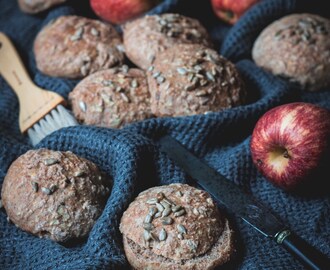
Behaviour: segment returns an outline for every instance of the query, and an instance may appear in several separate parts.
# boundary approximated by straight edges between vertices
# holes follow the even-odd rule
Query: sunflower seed
[[[152,75],[153,78],[158,78],[156,77],[160,76],[161,73],[159,72],[154,72]]]
[[[87,108],[86,103],[82,101],[80,101],[79,104],[80,109],[84,112],[86,112]]]
[[[207,95],[208,94],[207,91],[203,90],[198,90],[200,91],[196,91],[195,95],[198,97]]]
[[[156,203],[156,206],[159,212],[161,212],[165,209],[164,208],[160,203]]]
[[[52,185],[50,188],[51,193],[54,193],[58,188],[58,186],[56,185]]]
[[[159,241],[165,241],[167,237],[167,234],[165,229],[163,228],[162,228],[159,235]]]
[[[214,82],[215,80],[215,79],[212,73],[208,71],[207,70],[206,75],[207,79]]]
[[[207,198],[207,200],[206,200],[208,204],[212,206],[213,204],[213,202],[211,198]]]
[[[184,194],[180,191],[178,191],[176,192],[177,196],[182,197],[183,195]]]
[[[198,246],[198,243],[195,242],[190,239],[187,241],[187,243],[188,247],[193,251],[197,252],[196,251]]]
[[[166,209],[162,212],[162,217],[166,217],[166,216],[170,215],[171,211],[171,209],[169,206],[168,208],[164,208]]]
[[[164,208],[168,208],[172,205],[166,201],[165,200],[164,198],[160,203]]]
[[[173,219],[169,217],[163,217],[161,220],[163,225],[169,225],[173,223]]]
[[[83,35],[84,29],[83,27],[79,27],[76,31],[70,38],[71,41],[76,41],[81,39]]]
[[[31,185],[32,185],[32,189],[34,192],[38,192],[39,187],[37,182],[32,182]]]
[[[86,173],[82,170],[77,170],[79,171],[74,172],[74,176],[76,177],[80,177],[84,175]]]
[[[120,94],[122,99],[126,102],[129,103],[130,101],[126,94],[121,92]]]
[[[167,25],[167,21],[161,18],[160,18],[158,22],[159,24],[165,26],[163,25]]]
[[[100,33],[99,32],[96,28],[92,27],[91,30],[91,34],[94,36],[99,36]]]
[[[53,158],[49,158],[49,159],[44,160],[44,164],[47,166],[49,166],[53,165],[57,163],[59,163],[59,161],[58,160]]]
[[[196,87],[196,85],[194,84],[190,84],[192,85],[186,85],[184,88],[185,91],[190,91],[195,89]]]
[[[196,208],[194,208],[193,211],[194,215],[197,216],[199,215],[198,209]]]
[[[89,69],[87,65],[83,65],[80,69],[81,74],[82,76],[86,76],[88,73],[88,69]]]
[[[185,214],[187,212],[183,209],[179,211],[174,214],[175,217],[179,217]]]
[[[161,76],[158,76],[157,79],[156,78],[158,84],[160,84],[164,82],[165,81],[165,77]]]
[[[164,198],[163,201],[167,203],[171,206],[175,206],[175,203],[169,199],[168,198]]]
[[[154,66],[150,66],[148,69],[149,73],[150,72],[154,70]]]
[[[172,210],[174,213],[177,212],[182,209],[182,207],[178,205],[177,205],[173,207],[172,206]]]
[[[177,71],[180,75],[184,75],[188,72],[187,71],[186,69],[182,67],[178,67],[177,70]]]
[[[184,238],[182,234],[180,233],[176,236],[181,240],[185,239]]]
[[[129,69],[128,65],[126,65],[124,64],[121,68],[121,69],[123,73],[127,73],[129,70]]]
[[[144,240],[146,241],[150,241],[152,238],[151,233],[149,231],[145,230],[144,229],[143,236]]]
[[[154,216],[154,218],[157,218],[161,216],[163,214],[161,212],[157,212]]]
[[[102,83],[103,86],[113,86],[113,81],[109,80],[103,80]]]
[[[152,205],[157,203],[160,201],[156,198],[153,198],[149,199],[145,202],[148,204]]]
[[[194,77],[194,74],[193,73],[189,73],[188,78],[188,79],[190,82],[193,81]]]
[[[211,73],[214,77],[217,73],[217,71],[215,67],[213,67],[212,66]]]
[[[153,63],[155,59],[155,55],[150,55],[148,58],[148,60],[151,62],[149,63]]]
[[[153,218],[154,217],[148,214],[145,218],[144,221],[146,223],[151,223]]]
[[[158,212],[158,209],[155,207],[151,207],[149,210],[149,211],[148,215],[153,216]]]
[[[131,82],[131,87],[136,88],[138,87],[138,81],[135,79],[134,78]]]
[[[178,223],[177,228],[179,232],[179,233],[184,234],[188,233],[187,232],[186,228],[182,225],[180,223],[179,225]]]
[[[208,81],[204,79],[201,79],[199,82],[201,86],[204,86],[208,84]]]
[[[51,195],[51,193],[52,193],[50,189],[43,187],[41,189],[42,193],[46,194],[47,195]]]
[[[151,233],[152,240],[157,241],[155,242],[159,242],[159,238],[153,233]]]
[[[154,225],[150,223],[145,223],[144,221],[143,226],[143,228],[148,231],[151,231],[154,227]]]

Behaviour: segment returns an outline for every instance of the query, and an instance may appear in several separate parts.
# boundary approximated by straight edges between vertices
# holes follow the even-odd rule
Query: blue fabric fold
[[[105,208],[86,240],[64,245],[48,240],[40,239],[21,230],[8,221],[4,209],[0,209],[0,270],[23,269],[129,269],[123,250],[121,235],[118,228],[122,213],[139,192],[153,186],[177,182],[195,184],[189,177],[160,151],[155,142],[161,135],[167,134],[171,135],[229,179],[251,193],[259,200],[270,208],[295,232],[326,255],[330,256],[330,202],[328,194],[320,192],[313,196],[304,195],[286,192],[275,187],[259,174],[252,163],[249,146],[250,137],[255,124],[259,117],[272,107],[289,102],[300,101],[310,102],[330,109],[330,88],[316,93],[308,93],[257,67],[251,59],[251,50],[254,40],[263,28],[273,21],[287,14],[298,12],[311,12],[326,16],[326,1],[314,0],[312,5],[309,0],[264,0],[253,7],[232,27],[218,20],[212,12],[209,1],[166,0],[150,11],[149,14],[158,14],[168,12],[176,12],[199,19],[211,33],[216,45],[216,50],[235,64],[243,77],[249,93],[247,104],[233,108],[207,114],[184,117],[155,118],[133,123],[119,130],[95,127],[86,125],[64,128],[53,133],[40,142],[35,148],[45,147],[54,150],[71,151],[94,162],[113,179],[113,187]],[[0,30],[10,36],[27,66],[31,76],[39,86],[56,92],[66,98],[78,81],[51,77],[41,74],[36,68],[32,49],[35,37],[45,23],[61,15],[76,14],[83,16],[93,16],[90,10],[86,10],[86,1],[72,1],[37,15],[28,15],[21,12],[15,1],[0,0]],[[232,213],[223,208],[228,215],[237,233],[237,255],[226,265],[225,269],[305,269],[296,260],[281,247],[271,240],[265,238]],[[18,126],[18,117],[19,105],[15,95],[0,75],[0,186],[11,163],[22,154],[33,148],[26,137],[20,134]]]

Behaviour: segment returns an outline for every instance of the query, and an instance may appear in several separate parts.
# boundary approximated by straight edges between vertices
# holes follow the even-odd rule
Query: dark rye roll
[[[176,44],[201,44],[209,47],[213,47],[213,44],[207,31],[198,20],[178,14],[166,13],[167,14],[153,15],[148,15],[127,23],[123,27],[123,39],[126,55],[134,64],[143,69],[147,69],[153,62],[159,53],[171,47]]]
[[[154,187],[144,191],[132,202],[124,213],[121,220],[120,226],[120,230],[123,236],[124,247],[127,258],[132,267],[138,270],[147,269],[170,270],[168,269],[201,270],[209,270],[223,264],[229,260],[235,251],[234,247],[233,232],[228,221],[220,212],[210,196],[204,191],[195,188],[185,184],[172,184],[167,186]]]
[[[304,13],[302,14],[294,14],[288,15],[272,23],[263,30],[255,42],[252,51],[252,57],[256,64],[275,75],[281,76],[292,82],[298,83],[302,88],[308,91],[317,91],[330,85],[330,20],[313,14]]]
[[[94,72],[123,64],[124,56],[121,37],[114,27],[109,24],[79,16],[62,16],[47,24],[38,34],[34,43],[34,53],[38,69],[45,74],[54,77],[61,77],[77,79],[85,77]]]
[[[244,104],[247,95],[244,83],[234,64],[222,57],[214,50],[198,44],[178,44],[166,50],[157,57],[153,65],[148,68],[147,75],[151,97],[151,110],[157,116],[182,116],[207,113],[208,112],[216,112]]]
[[[30,150],[21,156],[12,163],[4,179],[1,194],[2,203],[10,220],[17,226],[23,230],[42,238],[48,238],[59,242],[63,242],[75,238],[79,238],[87,236],[95,222],[102,212],[107,198],[109,194],[110,182],[104,174],[102,174],[95,164],[70,152],[62,152],[45,149],[40,149],[36,150]]]
[[[140,121],[153,116],[150,107],[150,95],[145,72],[136,68],[129,68],[125,65],[119,68],[113,68],[97,72],[88,76],[81,81],[77,85],[69,95],[69,99],[72,106],[72,110],[75,116],[81,123],[112,128],[119,128],[125,125],[133,122]]]

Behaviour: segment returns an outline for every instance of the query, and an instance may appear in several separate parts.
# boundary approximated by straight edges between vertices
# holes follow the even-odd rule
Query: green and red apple
[[[308,181],[312,181],[312,176],[316,173],[319,168],[321,163],[329,156],[330,138],[330,111],[325,108],[309,103],[297,102],[277,106],[271,109],[259,118],[254,128],[250,143],[250,149],[253,162],[262,175],[271,182],[277,186],[287,190],[291,190],[300,185]]]

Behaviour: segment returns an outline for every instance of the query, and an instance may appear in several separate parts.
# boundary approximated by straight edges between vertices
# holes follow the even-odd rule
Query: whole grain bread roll
[[[252,54],[253,59],[257,65],[276,75],[284,77],[290,81],[297,83],[304,89],[308,91],[317,91],[330,85],[330,20],[317,15],[306,13],[301,14],[292,14],[275,21],[264,29],[260,34],[253,45]]]
[[[201,44],[209,47],[213,47],[213,43],[207,31],[198,20],[178,14],[168,13],[157,15],[149,15],[130,21],[123,26],[123,40],[126,54],[131,61],[139,67],[146,70],[153,62],[159,53],[176,44]]]
[[[108,195],[109,195],[110,181],[104,174],[102,174],[95,164],[70,152],[64,152],[48,150],[48,149],[31,150],[22,155],[12,163],[4,179],[1,194],[2,202],[9,219],[17,226],[23,230],[42,238],[48,238],[60,242],[64,242],[71,239],[85,237],[89,233],[95,222],[102,212]]]
[[[227,219],[221,214],[210,196],[204,191],[195,188],[185,184],[173,184],[165,186],[154,187],[140,193],[137,197],[129,206],[122,216],[120,224],[120,230],[123,236],[124,247],[125,253],[129,262],[134,269],[151,269],[166,270],[170,269],[199,270],[207,270],[212,269],[228,261],[234,253],[234,235]]]
[[[140,121],[153,116],[150,107],[150,95],[145,72],[136,68],[129,68],[125,64],[123,66],[100,71],[90,75],[80,81],[69,95],[69,99],[72,106],[72,110],[76,118],[82,123],[90,125],[102,126],[112,128],[119,128],[129,123]]]
[[[244,104],[247,95],[243,80],[241,77],[234,64],[222,57],[214,50],[198,44],[178,44],[159,54],[154,63],[147,71],[147,75],[151,97],[151,110],[157,116],[182,116],[206,113],[212,111],[214,112]]]
[[[41,12],[50,8],[56,5],[66,2],[68,0],[18,0],[18,3],[21,10],[26,13],[35,14]]]
[[[61,16],[47,25],[38,33],[34,43],[34,53],[38,69],[43,73],[53,77],[61,77],[77,79],[82,78],[94,72],[123,64],[124,56],[121,37],[114,27],[109,24],[79,16]]]

